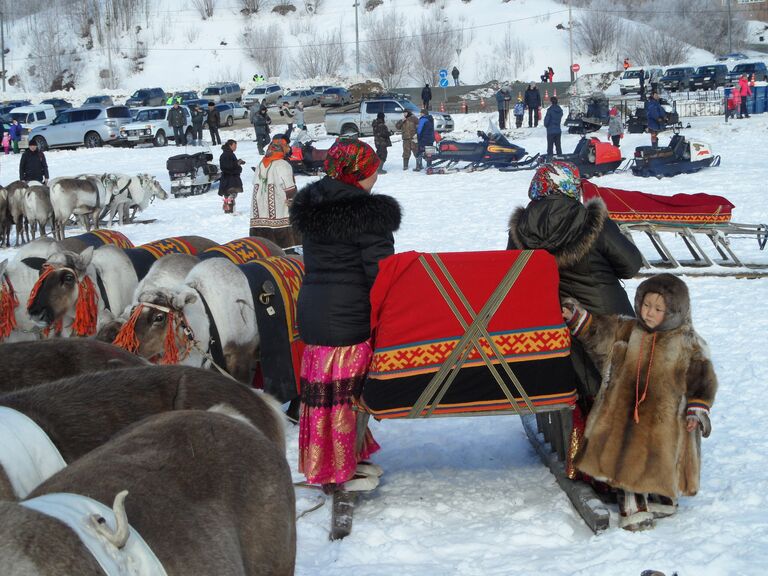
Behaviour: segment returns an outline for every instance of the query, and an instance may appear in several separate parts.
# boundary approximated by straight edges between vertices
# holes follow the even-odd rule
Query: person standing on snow
[[[528,111],[528,127],[537,127],[538,125],[540,110],[542,102],[541,95],[535,83],[531,82],[524,94],[524,103]]]
[[[20,150],[19,149],[19,143],[21,138],[23,127],[16,119],[12,119],[9,129],[10,138],[14,154],[18,154]]]
[[[458,68],[454,66],[451,73],[454,81],[454,86],[459,86],[459,73],[460,75]]]
[[[553,96],[549,99],[551,104],[548,108],[543,122],[546,129],[547,137],[547,154],[550,159],[553,153],[553,147],[556,151],[557,155],[562,155],[561,140],[561,136],[562,132],[561,127],[563,112],[562,108],[558,105],[558,101],[557,97]]]
[[[241,178],[242,166],[246,161],[237,158],[235,154],[237,147],[237,141],[230,139],[221,147],[223,152],[220,156],[219,162],[221,174],[218,194],[223,197],[223,209],[224,213],[234,213],[236,195],[243,192],[243,186]]]
[[[623,67],[625,71],[631,66],[630,62],[628,58],[625,58],[623,63]]]
[[[292,119],[294,118],[294,113],[291,112],[290,107],[288,102],[283,102],[280,107],[279,112],[280,116],[285,117],[287,122],[287,129],[285,133],[287,141],[289,140],[293,127]]]
[[[207,122],[211,139],[211,145],[221,144],[219,133],[220,119],[220,115],[213,102],[208,102]]]
[[[506,128],[507,106],[507,95],[504,88],[500,87],[495,96],[497,104],[498,114],[498,120],[499,128],[502,130]]]
[[[619,147],[620,145],[620,141],[623,137],[624,130],[623,129],[623,124],[621,114],[615,106],[609,111],[609,117],[608,134],[614,146]]]
[[[396,123],[396,128],[402,131],[403,157],[403,170],[407,170],[409,165],[409,160],[412,153],[418,164],[418,148],[415,139],[417,135],[418,119],[408,109],[404,113],[404,118]]]
[[[26,182],[36,181],[46,185],[49,178],[48,166],[43,152],[38,149],[37,142],[34,138],[28,145],[28,149],[24,151],[20,159],[19,168],[19,180]]]
[[[422,171],[422,160],[425,154],[426,146],[434,146],[434,120],[427,109],[421,109],[420,118],[417,127],[417,132],[418,152],[416,160],[416,167],[414,171]],[[427,157],[427,167],[431,167],[431,160]]]
[[[742,74],[738,82],[738,88],[734,88],[740,90],[741,100],[741,106],[740,106],[738,118],[749,118],[747,107],[747,97],[752,96],[752,92],[748,81],[747,74]]]
[[[388,152],[387,148],[392,145],[390,137],[391,134],[386,124],[385,115],[383,112],[379,112],[376,119],[372,123],[373,132],[376,151],[380,161],[378,170],[379,174],[386,174],[386,172],[383,168],[387,158]]]
[[[659,96],[658,92],[653,92],[650,99],[646,104],[646,111],[648,126],[648,130],[651,136],[651,143],[653,148],[658,148],[658,132],[664,129],[665,112],[659,101]]]
[[[203,124],[205,120],[206,114],[197,104],[193,104],[191,112],[192,136],[193,140],[192,145],[196,145],[201,146],[203,142],[202,136]]]
[[[271,121],[268,115],[266,104],[263,100],[259,107],[252,106],[250,114],[250,120],[254,127],[255,133],[255,139],[257,143],[258,151],[260,155],[264,155],[265,151],[265,147],[270,143],[270,133],[269,124]]]
[[[514,106],[513,111],[515,118],[515,124],[516,128],[520,128],[522,125],[525,107],[525,106],[521,97],[517,97],[517,102]]]
[[[167,115],[167,122],[173,129],[175,143],[176,147],[186,145],[185,128],[187,122],[185,112],[180,106],[178,101],[176,101],[168,112]]]
[[[421,92],[421,98],[423,103],[423,107],[427,110],[429,110],[432,97],[431,87],[430,89],[429,83],[426,83],[424,87]]]

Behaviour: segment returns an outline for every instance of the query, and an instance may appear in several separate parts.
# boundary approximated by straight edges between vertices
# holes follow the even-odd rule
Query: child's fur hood
[[[676,329],[684,325],[691,326],[691,316],[689,292],[686,284],[677,277],[671,274],[665,273],[654,276],[643,281],[638,287],[635,294],[634,307],[638,322],[648,331],[662,332]],[[657,293],[663,297],[666,308],[664,319],[658,326],[653,329],[648,328],[641,319],[641,308],[644,297],[649,293]]]

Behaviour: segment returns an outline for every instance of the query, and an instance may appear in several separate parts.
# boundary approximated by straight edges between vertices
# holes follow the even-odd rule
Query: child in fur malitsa
[[[582,342],[603,376],[601,387],[587,421],[583,443],[574,460],[575,466],[584,473],[617,489],[621,527],[631,531],[654,527],[654,519],[671,515],[676,511],[678,496],[694,496],[699,488],[701,436],[708,437],[711,431],[709,412],[717,390],[717,382],[706,343],[692,328],[688,288],[683,281],[671,274],[661,274],[645,280],[638,286],[634,303],[636,317],[592,315],[571,298],[563,301],[563,315],[573,335]]]

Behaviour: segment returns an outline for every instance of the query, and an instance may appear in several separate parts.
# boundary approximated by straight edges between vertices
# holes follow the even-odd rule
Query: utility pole
[[[728,48],[729,54],[733,52],[732,46],[731,25],[731,0],[727,0],[728,10]]]
[[[360,73],[360,64],[359,41],[359,31],[358,12],[359,0],[355,0],[355,4],[353,5],[355,9],[355,32],[356,54],[356,74],[359,75]]]
[[[1,58],[2,76],[2,89],[4,93],[6,90],[6,80],[5,57],[4,28],[4,12],[0,10],[0,46]]]
[[[569,36],[570,63],[570,81],[573,83],[575,79],[575,74],[573,70],[573,42],[572,33],[573,27],[571,7],[571,0],[568,0],[568,12],[569,24],[568,28]]]
[[[109,15],[107,15],[105,24],[106,28],[107,40],[108,62],[109,80],[109,87],[110,89],[114,88],[113,83],[112,63],[111,56],[111,43],[110,20]]]

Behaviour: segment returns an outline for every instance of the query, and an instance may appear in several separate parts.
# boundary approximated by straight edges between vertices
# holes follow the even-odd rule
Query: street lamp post
[[[460,63],[460,55],[462,51],[462,48],[458,48],[456,49],[457,59],[457,67],[460,71],[461,68]]]
[[[728,38],[729,54],[733,52],[732,46],[731,27],[731,0],[727,0],[728,10]]]
[[[353,5],[355,9],[355,33],[356,55],[356,74],[359,75],[360,73],[360,65],[359,42],[359,30],[358,11],[359,1],[355,0],[355,4]]]
[[[568,28],[569,36],[570,65],[570,79],[573,83],[575,79],[575,74],[573,70],[573,43],[572,32],[573,26],[571,8],[571,2],[572,1],[568,0],[568,10],[569,24]]]

